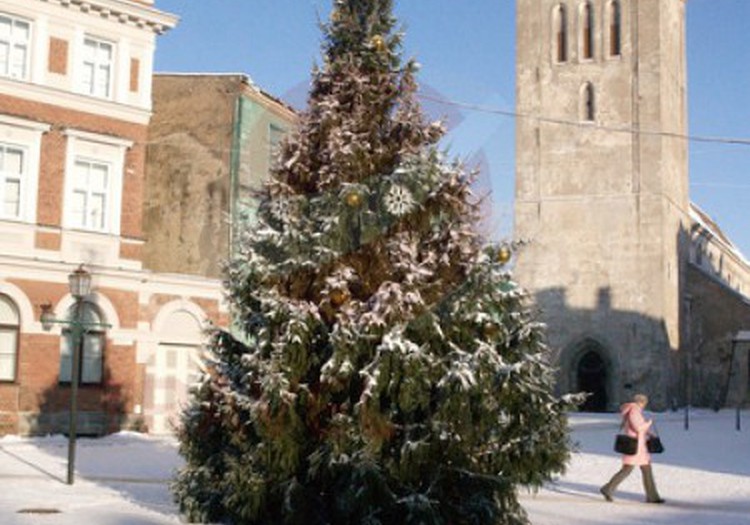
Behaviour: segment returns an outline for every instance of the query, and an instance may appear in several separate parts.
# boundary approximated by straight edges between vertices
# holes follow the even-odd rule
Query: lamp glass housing
[[[82,265],[68,276],[70,293],[75,299],[81,299],[89,294],[91,287],[91,274],[84,269]]]
[[[52,327],[52,325],[55,320],[54,314],[52,310],[52,304],[46,303],[41,305],[40,321],[44,330],[49,331]]]

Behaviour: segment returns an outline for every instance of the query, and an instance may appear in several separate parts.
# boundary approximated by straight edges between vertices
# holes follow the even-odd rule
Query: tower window
[[[609,17],[609,52],[610,56],[621,56],[621,8],[619,0],[613,0],[608,4]]]
[[[555,60],[559,63],[566,62],[568,58],[567,51],[568,44],[567,21],[567,14],[565,6],[560,4],[555,7],[553,14],[553,24],[555,39]]]
[[[582,32],[581,36],[582,40],[581,45],[581,55],[583,59],[593,59],[594,41],[594,18],[592,6],[590,2],[586,2],[583,6],[581,12],[581,22]]]
[[[581,115],[583,120],[589,122],[593,122],[595,119],[596,104],[595,106],[595,93],[593,85],[590,83],[586,83],[583,87],[582,92]]]

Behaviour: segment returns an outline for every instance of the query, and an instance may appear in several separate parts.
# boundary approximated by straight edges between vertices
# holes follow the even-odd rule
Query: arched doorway
[[[147,361],[144,391],[144,415],[150,434],[167,434],[172,432],[179,423],[180,414],[188,401],[190,388],[201,378],[201,347],[204,337],[200,322],[193,313],[185,310],[176,310],[166,315],[163,327],[158,335],[160,339],[155,351]]]
[[[587,412],[603,412],[607,410],[608,402],[607,388],[608,374],[608,367],[601,355],[596,349],[588,348],[582,352],[576,367],[577,391],[589,393],[589,395],[584,403],[580,409]]]

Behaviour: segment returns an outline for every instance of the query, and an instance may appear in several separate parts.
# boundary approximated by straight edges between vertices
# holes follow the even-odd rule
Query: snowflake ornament
[[[292,217],[293,207],[291,200],[283,196],[279,196],[272,201],[270,205],[270,213],[275,219],[283,223],[289,223]]]
[[[384,203],[387,210],[390,214],[397,216],[402,216],[412,211],[416,204],[411,192],[408,189],[401,185],[396,184],[391,187],[384,197]]]

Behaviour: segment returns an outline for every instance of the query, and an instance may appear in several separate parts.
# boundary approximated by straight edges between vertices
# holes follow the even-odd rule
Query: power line
[[[707,187],[725,188],[738,189],[750,189],[750,184],[743,184],[721,183],[699,182],[691,182],[690,186]]]
[[[444,105],[475,111],[499,115],[511,118],[521,118],[546,123],[589,129],[596,129],[606,131],[636,135],[658,136],[685,140],[693,142],[706,143],[715,143],[746,146],[750,146],[750,139],[742,138],[702,136],[662,131],[654,131],[622,126],[611,126],[590,122],[583,123],[578,121],[547,117],[496,108],[477,104],[460,102],[431,96],[421,93],[420,98]]]

